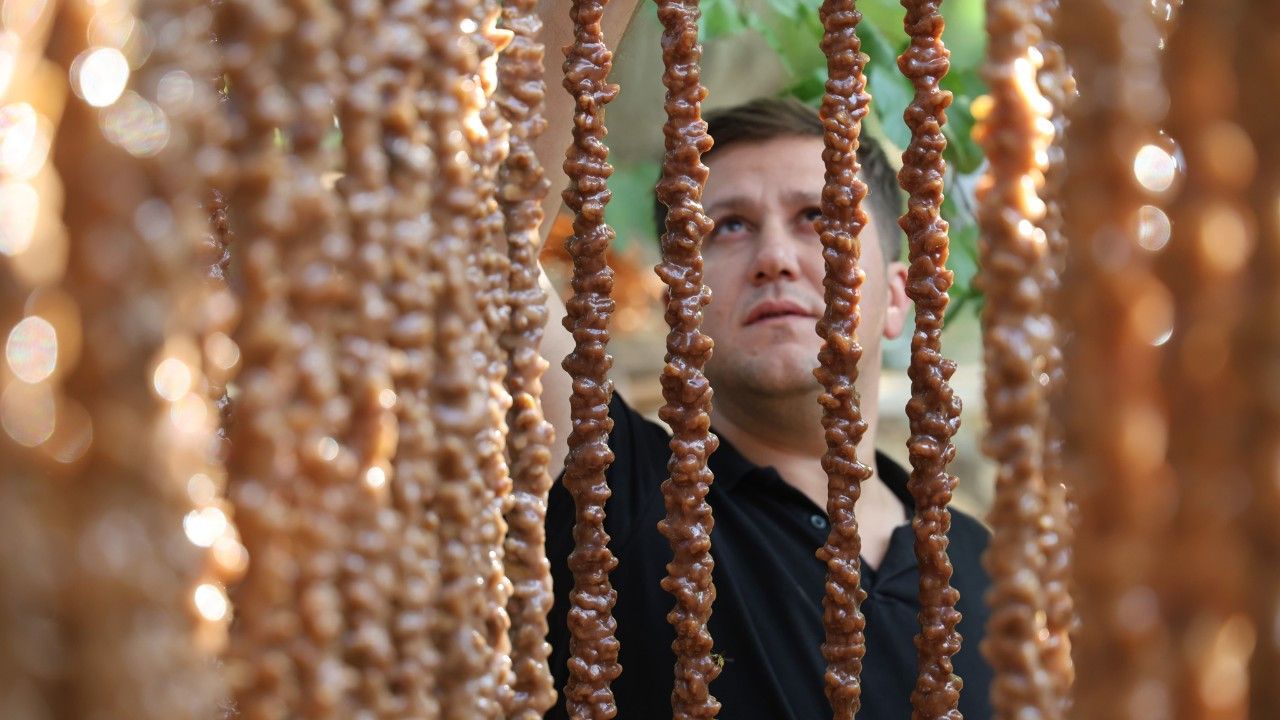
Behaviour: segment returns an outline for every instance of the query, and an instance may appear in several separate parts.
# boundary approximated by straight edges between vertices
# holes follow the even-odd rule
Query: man
[[[815,111],[799,103],[764,99],[706,116],[716,146],[703,159],[710,169],[702,204],[716,227],[704,243],[705,279],[715,298],[705,311],[703,330],[715,340],[715,352],[705,371],[715,390],[712,425],[721,445],[709,462],[716,479],[707,498],[716,519],[711,541],[717,597],[709,627],[724,668],[710,690],[723,703],[720,717],[806,720],[830,717],[824,686],[822,607],[826,566],[813,555],[827,538],[827,478],[819,462],[826,449],[817,397],[821,390],[813,374],[821,341],[813,329],[824,308],[821,246],[815,227],[824,179],[822,125]],[[868,429],[858,448],[859,459],[873,468],[856,509],[863,542],[863,609],[867,622],[860,720],[906,720],[915,679],[918,588],[906,471],[874,450],[881,340],[901,334],[908,309],[905,266],[898,261],[900,192],[883,152],[865,139],[859,157],[870,194],[864,203],[873,221],[861,232],[863,283],[858,336],[864,348],[858,385]],[[612,685],[622,719],[669,717],[674,631],[665,619],[674,599],[659,587],[671,552],[656,523],[666,515],[660,489],[669,456],[667,431],[641,417],[616,396],[610,410],[615,426],[609,442],[617,457],[608,474],[612,491],[605,524],[619,565],[612,575],[623,673]],[[950,550],[965,642],[954,664],[965,685],[960,708],[966,719],[989,718],[988,686],[992,674],[977,651],[987,614],[981,600],[988,581],[979,561],[988,533],[973,519],[954,511]],[[564,560],[572,549],[573,502],[559,484],[552,490],[546,526],[557,599],[551,615],[552,669],[561,688],[567,678],[568,632],[564,625],[572,579]],[[562,371],[549,371],[544,396],[559,438],[568,435],[567,410],[558,406],[570,391]],[[562,357],[572,344],[554,312],[544,351],[548,357]],[[547,717],[564,717],[563,702]]]

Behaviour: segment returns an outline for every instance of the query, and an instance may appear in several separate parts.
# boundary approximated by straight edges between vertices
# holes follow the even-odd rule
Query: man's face
[[[813,374],[821,341],[814,328],[824,309],[822,246],[813,222],[821,216],[820,201],[824,181],[823,140],[816,137],[783,137],[763,142],[733,145],[707,158],[710,175],[704,189],[703,207],[717,225],[704,244],[705,282],[713,291],[713,302],[704,309],[703,330],[715,340],[715,351],[706,371],[717,391],[729,394],[748,392],[769,396],[810,395],[819,388]],[[904,267],[896,262],[886,268],[874,222],[861,230],[861,266],[867,278],[861,288],[859,339],[864,348],[862,373],[872,383],[878,375],[880,337],[896,337],[901,331],[906,305]]]

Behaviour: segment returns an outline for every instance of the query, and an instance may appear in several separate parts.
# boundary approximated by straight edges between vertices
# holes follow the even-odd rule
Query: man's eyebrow
[[[732,196],[719,199],[705,206],[703,211],[709,214],[730,211],[739,211],[752,205],[752,202],[744,196]]]
[[[757,202],[746,196],[729,196],[715,201],[706,205],[703,210],[709,214],[729,211],[738,211],[755,206]],[[821,202],[821,194],[805,190],[788,191],[783,196],[783,201],[789,206],[819,206]]]
[[[820,206],[821,202],[821,194],[803,190],[797,190],[786,193],[783,197],[784,201],[790,206]]]

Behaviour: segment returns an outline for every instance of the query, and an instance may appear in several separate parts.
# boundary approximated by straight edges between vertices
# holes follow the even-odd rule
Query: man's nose
[[[780,280],[795,280],[799,274],[799,261],[796,242],[788,234],[784,228],[766,225],[759,236],[756,253],[752,269],[752,276],[754,284],[763,284]]]

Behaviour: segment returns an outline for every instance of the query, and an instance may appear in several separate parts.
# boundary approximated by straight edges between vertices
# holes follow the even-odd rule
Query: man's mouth
[[[747,326],[770,321],[797,317],[802,318],[810,318],[814,317],[804,307],[792,301],[780,300],[778,301],[767,301],[756,306],[748,315],[745,324]]]

